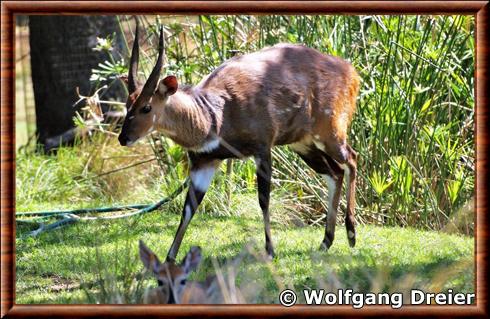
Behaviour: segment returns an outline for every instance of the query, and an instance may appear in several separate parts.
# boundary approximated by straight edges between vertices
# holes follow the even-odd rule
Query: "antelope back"
[[[174,262],[168,261],[161,263],[156,254],[152,251],[140,239],[139,246],[139,252],[140,258],[147,270],[151,271],[158,283],[158,288],[149,289],[145,292],[144,303],[157,303],[161,304],[176,303],[189,303],[194,295],[197,299],[203,292],[200,291],[201,287],[196,283],[187,280],[188,275],[197,268],[201,261],[201,251],[200,247],[195,246],[190,249],[180,264]]]

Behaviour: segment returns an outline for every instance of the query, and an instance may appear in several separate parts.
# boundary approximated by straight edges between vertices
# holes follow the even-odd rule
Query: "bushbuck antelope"
[[[340,58],[323,54],[316,50],[300,45],[280,44],[252,53],[234,57],[223,63],[194,87],[188,86],[179,87],[177,77],[170,75],[159,81],[164,52],[163,33],[160,29],[159,48],[157,62],[144,86],[138,85],[137,78],[139,48],[137,30],[131,56],[128,79],[129,96],[127,102],[127,113],[119,138],[120,144],[129,146],[155,130],[160,132],[188,150],[191,180],[177,231],[166,260],[174,260],[186,230],[211,181],[215,171],[222,160],[229,158],[245,158],[253,155],[256,161],[259,204],[262,210],[265,227],[265,248],[270,257],[274,256],[270,228],[269,205],[271,174],[271,147],[278,145],[288,145],[314,170],[325,177],[328,188],[326,228],[321,248],[327,250],[333,243],[337,212],[344,175],[347,175],[347,209],[345,222],[350,246],[354,246],[356,241],[354,219],[356,172],[356,153],[346,142],[348,128],[356,108],[356,100],[359,89],[359,77],[352,65]]]
[[[216,276],[210,276],[203,282],[193,281],[187,280],[188,275],[197,268],[201,261],[201,248],[196,246],[192,247],[183,259],[181,263],[177,264],[173,261],[168,261],[161,263],[155,253],[152,251],[140,240],[139,245],[139,252],[140,258],[146,269],[150,270],[156,278],[158,283],[158,287],[146,290],[143,300],[144,304],[172,304],[176,303],[193,304],[220,303],[224,303],[226,299],[218,282]]]

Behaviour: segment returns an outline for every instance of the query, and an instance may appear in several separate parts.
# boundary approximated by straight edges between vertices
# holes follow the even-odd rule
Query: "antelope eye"
[[[144,106],[141,110],[142,113],[148,113],[150,112],[152,108],[151,109],[151,105],[148,104]]]
[[[181,285],[185,285],[186,283],[186,279],[182,279],[180,282]]]

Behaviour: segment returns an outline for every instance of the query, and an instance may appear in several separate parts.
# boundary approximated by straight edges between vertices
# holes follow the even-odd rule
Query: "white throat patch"
[[[213,139],[208,141],[204,143],[201,147],[196,150],[196,152],[201,153],[209,153],[218,148],[220,144],[220,142],[219,138],[215,138]]]

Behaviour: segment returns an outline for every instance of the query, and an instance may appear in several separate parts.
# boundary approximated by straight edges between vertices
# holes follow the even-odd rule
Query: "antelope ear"
[[[173,94],[177,91],[178,87],[178,82],[176,77],[174,76],[168,76],[163,79],[160,82],[157,89],[158,93],[164,96],[169,96]]]
[[[158,258],[155,253],[154,253],[146,246],[142,240],[140,240],[139,243],[139,252],[140,258],[142,262],[147,269],[152,271],[155,273],[157,273],[160,262]]]
[[[189,251],[182,262],[182,266],[186,274],[190,273],[192,271],[196,270],[199,265],[201,261],[202,256],[201,253],[201,248],[197,246],[193,246]]]

